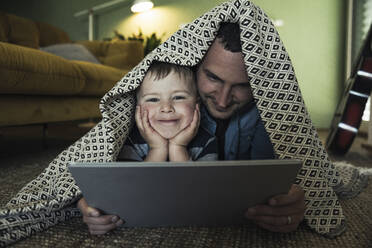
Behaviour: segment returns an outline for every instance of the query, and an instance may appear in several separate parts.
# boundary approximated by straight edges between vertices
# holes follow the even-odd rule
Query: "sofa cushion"
[[[108,47],[106,56],[102,60],[103,64],[114,67],[122,69],[129,70],[138,64],[142,59],[144,55],[144,49],[142,43],[137,41],[117,41],[119,42],[110,43],[109,47]]]
[[[110,90],[128,71],[120,70],[109,66],[93,64],[88,62],[80,61],[70,61],[78,66],[81,71],[84,75],[86,79],[86,82],[84,87],[79,94],[81,95],[98,96],[102,96]]]
[[[43,47],[55,44],[66,43],[71,43],[71,41],[67,33],[61,29],[59,28],[46,23],[40,22],[35,22],[39,31],[40,34],[39,39],[39,47]]]
[[[7,42],[8,42],[9,30],[9,25],[7,17],[5,13],[0,11],[0,41]]]
[[[102,62],[102,61],[106,56],[108,48],[110,44],[110,42],[102,41],[77,41],[74,43],[79,44],[80,44],[86,47],[98,60]]]
[[[143,59],[144,55],[144,51],[143,44],[138,41],[119,41],[115,42],[101,41],[78,41],[75,43],[84,45],[102,64],[110,66],[121,69],[127,71],[131,69],[139,63]]]
[[[0,73],[0,93],[3,94],[51,95],[70,95],[77,94],[85,87],[85,77],[77,65],[70,62],[70,61],[54,55],[34,49],[2,42],[0,42]]]
[[[45,47],[40,47],[40,50],[50,53],[51,53],[69,60],[77,60],[90,62],[98,64],[100,64],[100,63],[89,50],[82,45],[78,44],[54,44],[56,45],[52,45]]]
[[[45,123],[65,121],[78,120],[92,118],[100,118],[101,114],[99,110],[99,102],[100,98],[96,97],[80,97],[71,96],[73,97],[55,96],[32,96],[10,95],[3,95],[0,99],[0,109],[2,114],[0,117],[0,126],[20,125],[38,123]]]
[[[11,43],[23,46],[34,48],[38,48],[39,46],[39,31],[35,23],[31,20],[10,14],[7,14],[9,25],[9,33],[8,42]]]

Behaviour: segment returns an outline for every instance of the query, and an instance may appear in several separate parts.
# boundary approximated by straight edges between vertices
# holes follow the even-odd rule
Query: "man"
[[[201,123],[217,136],[219,147],[218,153],[221,159],[269,159],[275,157],[273,149],[268,136],[258,114],[258,110],[255,106],[248,77],[242,55],[239,34],[239,25],[230,23],[222,23],[215,40],[197,69],[197,86],[201,98],[207,111],[202,112]],[[247,218],[253,220],[261,227],[275,232],[289,232],[295,230],[303,219],[305,210],[304,192],[300,186],[294,184],[287,195],[280,195],[272,198],[267,205],[260,205],[249,209],[246,213]]]

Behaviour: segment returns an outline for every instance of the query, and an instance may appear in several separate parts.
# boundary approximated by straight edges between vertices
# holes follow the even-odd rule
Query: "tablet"
[[[239,225],[246,222],[244,214],[248,208],[260,203],[265,203],[272,196],[287,193],[293,183],[302,164],[300,160],[238,160],[234,161],[155,162],[118,162],[96,163],[71,163],[68,167],[87,202],[91,206],[101,210],[105,214],[114,214],[120,216],[125,222],[124,226],[133,227],[193,226],[204,226]]]

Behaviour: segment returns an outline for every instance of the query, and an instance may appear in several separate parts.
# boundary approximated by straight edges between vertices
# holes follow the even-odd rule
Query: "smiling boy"
[[[199,128],[200,117],[199,104],[198,105],[199,98],[197,92],[194,73],[191,68],[177,65],[160,62],[155,62],[150,67],[137,93],[137,104],[135,116],[136,122],[136,126],[124,145],[117,159],[126,161],[130,160],[143,161],[177,161],[200,160],[217,160],[215,138],[203,128]]]

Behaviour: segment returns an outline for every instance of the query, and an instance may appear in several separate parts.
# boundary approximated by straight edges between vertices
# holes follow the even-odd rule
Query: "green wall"
[[[252,0],[258,5],[273,19],[283,20],[284,24],[278,30],[292,60],[304,99],[314,124],[319,128],[328,128],[330,124],[344,84],[343,74],[344,64],[344,50],[346,0]],[[113,31],[117,30],[126,36],[137,33],[140,27],[144,34],[155,32],[159,35],[164,34],[164,39],[174,32],[182,25],[191,21],[223,1],[224,0],[186,0],[182,1],[160,0],[153,0],[156,8],[145,14],[131,14],[130,9],[130,0],[117,7],[101,13],[95,18],[95,30],[97,40],[113,36]],[[37,20],[51,23],[67,31],[73,40],[82,40],[88,38],[88,18],[75,18],[72,14],[105,2],[107,0],[67,0],[63,1],[55,0],[14,0],[2,3],[1,10]]]
[[[314,0],[310,1],[302,0],[282,0],[278,1],[257,0],[253,1],[263,8],[272,19],[284,19],[284,26],[277,28],[292,60],[302,93],[309,112],[314,123],[319,128],[328,128],[332,120],[335,109],[344,87],[344,65],[346,10],[345,1],[337,0]]]

